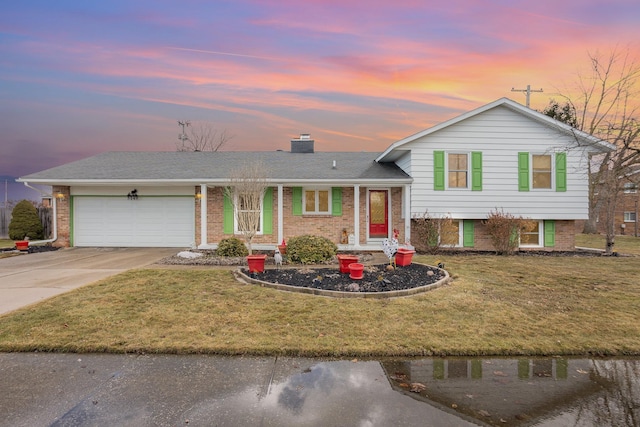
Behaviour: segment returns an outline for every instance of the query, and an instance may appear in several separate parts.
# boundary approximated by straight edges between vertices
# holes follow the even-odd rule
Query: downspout
[[[51,243],[57,240],[57,198],[53,197],[53,195],[45,192],[40,189],[30,186],[27,182],[23,182],[25,186],[36,191],[40,193],[44,196],[50,196],[52,200],[53,212],[53,235],[51,239],[34,241],[29,241],[29,244],[42,244]]]

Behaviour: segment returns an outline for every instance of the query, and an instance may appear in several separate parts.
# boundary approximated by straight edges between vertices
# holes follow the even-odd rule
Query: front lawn
[[[197,353],[308,356],[364,357],[434,355],[640,355],[640,257],[579,257],[527,256],[500,257],[488,255],[422,256],[413,260],[433,265],[441,260],[454,279],[449,285],[417,296],[395,299],[337,299],[280,291],[237,282],[228,269],[154,269],[134,270],[0,317],[0,351]]]
[[[618,235],[615,238],[614,251],[623,254],[629,254],[640,255],[640,237]],[[581,234],[576,236],[576,246],[600,249],[604,250],[606,246],[605,241],[605,236],[598,234]]]

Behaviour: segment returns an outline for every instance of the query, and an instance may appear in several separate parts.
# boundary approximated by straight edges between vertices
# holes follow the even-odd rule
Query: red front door
[[[369,193],[369,238],[384,238],[388,237],[388,190],[371,190]]]

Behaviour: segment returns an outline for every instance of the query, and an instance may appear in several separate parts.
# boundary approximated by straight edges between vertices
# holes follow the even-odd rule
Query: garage
[[[195,210],[193,197],[176,196],[170,197],[157,196],[143,197],[133,200],[123,197],[99,197],[82,196],[73,198],[72,228],[73,232],[72,241],[74,246],[123,247],[189,247],[194,243],[195,225]]]

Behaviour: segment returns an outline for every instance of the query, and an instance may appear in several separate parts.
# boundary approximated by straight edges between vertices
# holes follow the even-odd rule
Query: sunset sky
[[[291,137],[310,132],[319,151],[381,151],[395,141],[504,96],[525,104],[525,95],[510,89],[544,89],[544,93],[532,93],[531,107],[542,110],[559,90],[564,92],[588,66],[588,52],[609,52],[617,46],[640,54],[640,2],[636,0],[536,0],[451,0],[446,2],[422,0],[304,0],[232,0],[226,1],[114,0],[104,1],[78,0],[4,1],[0,18],[0,175],[21,176],[109,150],[174,151],[180,130],[177,120],[205,121],[234,135],[224,150],[288,150]]]

